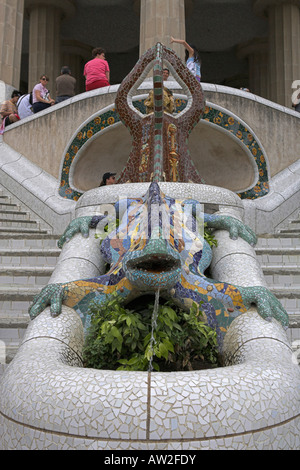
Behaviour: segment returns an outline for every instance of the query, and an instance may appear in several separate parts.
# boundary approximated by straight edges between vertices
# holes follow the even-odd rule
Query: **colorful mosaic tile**
[[[199,83],[194,80],[173,51],[162,46],[159,54],[155,54],[154,48],[150,49],[139,61],[134,68],[121,84],[118,92],[115,105],[96,116],[83,126],[71,143],[66,153],[63,163],[59,193],[63,198],[78,200],[82,193],[71,187],[69,175],[71,166],[77,154],[89,140],[107,128],[121,121],[129,128],[132,136],[132,151],[122,172],[118,182],[129,181],[138,182],[151,180],[151,173],[156,181],[162,180],[162,174],[169,181],[177,181],[186,182],[190,180],[199,183],[203,182],[192,161],[187,146],[188,135],[201,118],[211,124],[221,128],[237,138],[251,155],[258,170],[258,179],[253,187],[237,195],[242,199],[255,199],[266,195],[269,191],[269,179],[266,159],[263,151],[253,133],[241,122],[234,116],[211,105],[205,107],[202,89]],[[162,77],[158,73],[163,59],[171,62],[176,73],[184,82],[192,95],[191,103],[184,99],[176,98],[174,102],[175,109],[173,114],[163,112],[162,83]],[[151,62],[154,62],[154,100],[156,104],[155,112],[147,115],[147,110],[143,99],[135,100],[132,108],[128,106],[127,97],[134,84],[145,72]],[[134,112],[134,108],[144,115],[144,119]],[[179,115],[185,108],[190,103],[188,111]],[[163,138],[168,143],[164,146],[160,143]],[[177,115],[176,120],[173,115]]]
[[[150,49],[142,56],[137,64],[120,85],[115,101],[116,109],[123,124],[129,129],[132,139],[131,150],[126,163],[119,176],[118,183],[149,181],[193,182],[200,184],[204,182],[191,157],[188,147],[189,134],[202,117],[205,106],[205,101],[201,85],[188,70],[173,50],[169,49],[159,43],[156,47]],[[165,87],[162,78],[163,67],[166,63],[170,66],[176,79],[183,83],[184,92],[189,96],[187,109],[175,117],[173,113],[174,109],[174,97],[172,92]],[[143,117],[130,104],[128,100],[128,93],[139,83],[145,79],[151,66],[153,70],[153,88],[146,99],[147,115]],[[139,168],[143,162],[143,180]],[[145,140],[144,129],[149,129]]]
[[[241,199],[255,199],[266,195],[269,191],[269,178],[266,159],[260,146],[253,134],[242,124],[232,116],[210,106],[205,108],[203,119],[229,132],[241,141],[250,151],[257,166],[259,177],[254,187],[244,192],[238,194]],[[65,157],[62,170],[59,194],[65,198],[77,201],[82,193],[71,188],[69,177],[70,168],[75,157],[79,150],[96,134],[113,125],[121,121],[114,107],[112,109],[99,114],[83,127],[78,133],[70,145]],[[182,99],[175,99],[175,112],[180,113],[186,107],[187,101]],[[146,108],[143,99],[133,101],[133,104],[141,113],[146,114]]]
[[[254,187],[244,192],[238,194],[241,199],[255,199],[266,195],[269,191],[269,179],[266,159],[264,153],[254,135],[240,122],[228,113],[206,106],[203,118],[204,120],[216,125],[229,132],[240,140],[240,141],[250,152],[258,169],[258,179]]]
[[[118,114],[116,112],[114,107],[111,109],[95,117],[81,128],[71,143],[66,153],[63,164],[59,192],[60,196],[77,201],[82,194],[82,193],[71,188],[69,176],[71,166],[78,152],[95,134],[100,133],[104,129],[120,121]]]
[[[212,249],[200,233],[201,226],[197,222],[194,212],[200,214],[201,204],[195,200],[177,200],[162,193],[157,182],[152,182],[146,194],[141,198],[128,201],[128,207],[121,220],[120,225],[103,240],[100,250],[103,258],[110,266],[106,274],[86,279],[81,279],[61,284],[48,284],[35,299],[30,311],[30,318],[34,318],[50,303],[52,314],[59,315],[63,304],[75,309],[81,317],[85,328],[89,327],[90,319],[89,305],[91,300],[102,306],[115,291],[124,302],[140,297],[144,293],[154,293],[159,289],[163,298],[171,301],[188,311],[194,302],[199,306],[208,325],[216,329],[220,350],[222,349],[224,335],[235,318],[248,310],[253,303],[257,305],[258,313],[264,318],[276,318],[284,327],[288,326],[288,316],[278,300],[267,288],[259,286],[249,287],[238,286],[206,277],[205,272],[209,266],[212,258]],[[209,228],[227,230],[232,238],[240,237],[253,246],[256,242],[256,237],[253,231],[236,218],[224,215],[203,213],[202,218]],[[83,227],[95,227],[104,216],[84,216],[72,221],[60,240],[60,246],[73,235],[81,231]]]

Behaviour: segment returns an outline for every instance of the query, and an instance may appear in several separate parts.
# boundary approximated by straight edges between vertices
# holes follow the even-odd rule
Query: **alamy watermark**
[[[107,225],[111,230],[111,238],[124,239],[130,238],[134,236],[143,239],[150,239],[180,240],[184,238],[186,240],[204,236],[204,216],[203,205],[195,201],[191,203],[184,204],[179,201],[175,201],[171,204],[167,205],[163,202],[146,204],[142,201],[135,201],[125,198],[121,198],[117,204],[102,204],[97,207],[97,213],[106,216],[97,224],[96,233],[100,239],[107,235]]]
[[[296,104],[300,103],[300,80],[294,80],[291,88],[296,90],[292,93],[292,104],[294,105],[298,105]]]

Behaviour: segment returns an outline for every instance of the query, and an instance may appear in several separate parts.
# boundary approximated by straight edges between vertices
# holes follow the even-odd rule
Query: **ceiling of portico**
[[[250,40],[256,37],[262,37],[267,36],[268,24],[266,19],[257,17],[253,12],[252,7],[252,0],[194,0],[193,9],[186,19],[186,32],[188,40],[198,46],[201,51],[209,52],[218,51],[226,51],[242,43]]]
[[[132,0],[76,0],[77,10],[76,16],[64,21],[62,32],[63,36],[76,39],[78,41],[95,46],[102,46],[109,52],[125,52],[138,46],[139,42],[139,34],[140,22],[139,17],[135,12]]]
[[[186,21],[186,29],[187,39],[197,44],[200,50],[205,52],[224,51],[253,38],[267,35],[267,19],[257,17],[252,11],[252,0],[194,0]],[[76,17],[64,21],[63,32],[67,37],[76,35],[76,39],[92,45],[101,44],[110,52],[123,52],[138,46],[139,40],[139,18],[134,7],[134,0],[76,0],[77,10]]]
[[[237,59],[236,51],[237,45],[258,37],[267,37],[268,23],[266,19],[258,17],[252,12],[252,0],[193,0],[192,7],[188,9],[188,14],[186,18],[186,38],[188,42],[197,46],[201,53],[203,66],[203,81],[227,84],[227,78],[240,76],[246,77],[248,70],[247,60]],[[138,58],[140,31],[140,20],[136,5],[136,0],[74,0],[76,7],[76,15],[62,21],[61,34],[63,39],[73,40],[92,47],[100,46],[105,48],[107,52],[107,57],[116,73],[111,75],[114,83],[118,83],[122,74],[117,71],[117,61],[121,64],[128,63],[128,68],[123,73],[128,73]],[[28,53],[28,20],[24,27],[23,53]]]

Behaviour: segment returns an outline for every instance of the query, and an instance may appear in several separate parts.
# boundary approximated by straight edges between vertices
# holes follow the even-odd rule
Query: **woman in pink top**
[[[49,80],[49,79],[44,73],[40,78],[40,82],[34,86],[32,94],[32,99],[33,105],[32,105],[34,113],[36,113],[45,109],[46,109],[55,104],[55,100],[53,100],[50,96],[48,89],[47,90],[46,85]]]
[[[105,50],[101,48],[95,48],[92,52],[93,59],[86,63],[84,69],[84,74],[86,81],[86,91],[87,91],[111,85],[109,82],[110,78],[110,71],[108,63],[105,58]]]

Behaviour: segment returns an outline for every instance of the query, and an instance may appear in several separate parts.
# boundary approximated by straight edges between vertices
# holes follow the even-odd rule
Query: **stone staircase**
[[[288,336],[294,351],[299,350],[299,354],[295,354],[300,364],[300,212],[297,218],[289,222],[287,226],[274,235],[268,235],[259,237],[256,249],[256,253],[262,267],[267,282],[270,289],[280,301],[288,313],[290,318],[290,325],[288,331]]]
[[[0,376],[15,354],[29,322],[28,308],[33,298],[49,280],[60,252],[56,245],[58,237],[51,234],[28,210],[23,208],[10,197],[6,195],[4,190],[0,188],[0,319]]]

